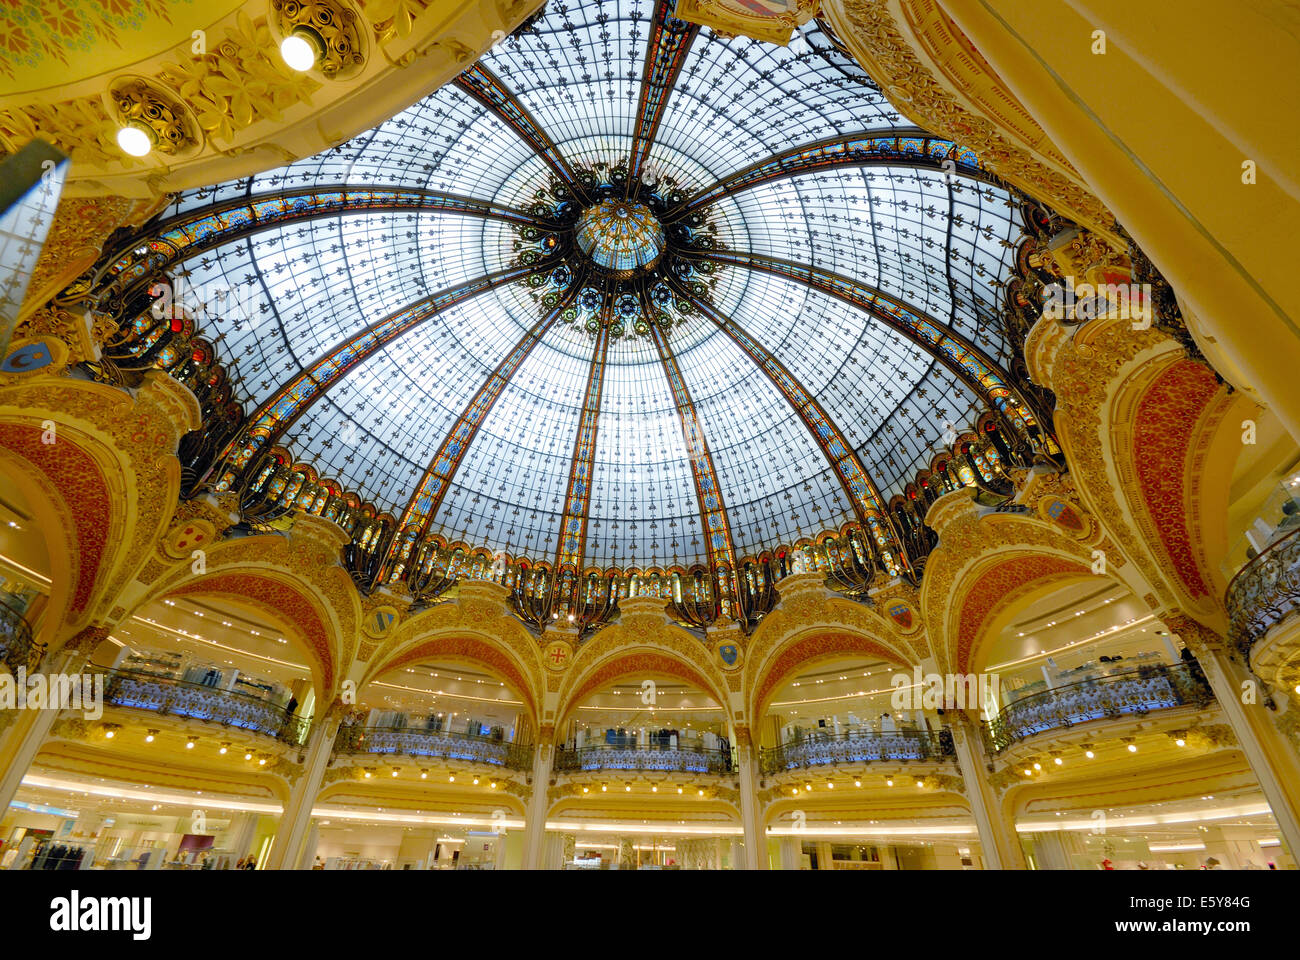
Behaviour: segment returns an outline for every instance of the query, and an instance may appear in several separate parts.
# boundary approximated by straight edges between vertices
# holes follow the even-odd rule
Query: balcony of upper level
[[[287,710],[285,705],[267,697],[137,669],[111,669],[93,668],[89,673],[102,675],[105,715],[109,717],[114,708],[126,711],[154,713],[160,716],[190,719],[232,730],[255,734],[296,747],[305,743],[311,726],[309,719]]]
[[[19,668],[31,668],[39,658],[39,650],[34,642],[31,627],[23,612],[14,605],[12,601],[17,599],[6,594],[0,594],[0,661],[12,672],[16,673]]]
[[[1202,709],[1214,702],[1214,696],[1199,665],[1192,661],[1173,664],[1154,664],[1113,671],[1107,675],[1058,686],[1018,698],[1003,708],[987,725],[988,748],[994,753],[1002,753],[1017,744],[1053,733],[1088,725],[1100,726],[1107,722],[1185,708]]]
[[[354,758],[392,756],[462,762],[525,771],[532,769],[534,748],[532,744],[505,739],[505,732],[500,728],[490,728],[487,734],[472,733],[464,729],[454,731],[441,723],[441,718],[434,716],[412,720],[370,725],[359,723],[343,726],[334,745],[334,756],[350,756]],[[468,724],[478,727],[477,721],[469,720]]]
[[[944,762],[955,757],[951,732],[942,728],[938,730],[909,729],[880,731],[863,729],[834,733],[811,731],[805,735],[777,746],[760,748],[760,771],[765,775],[775,775],[789,771],[885,762],[893,764],[914,761]]]
[[[610,744],[602,743],[557,749],[552,769],[557,773],[633,771],[648,773],[729,774],[733,772],[735,764],[732,750],[706,747],[701,743],[677,742],[673,740],[638,742],[630,737],[627,742]]]

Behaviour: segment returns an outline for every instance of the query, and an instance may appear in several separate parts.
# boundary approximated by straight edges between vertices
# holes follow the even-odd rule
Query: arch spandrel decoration
[[[1031,329],[1024,348],[1032,378],[1054,391],[1058,402],[1054,419],[1080,501],[1095,514],[1137,569],[1128,579],[1142,578],[1150,586],[1132,591],[1152,606],[1186,608],[1218,619],[1223,615],[1220,592],[1192,596],[1215,577],[1203,528],[1214,522],[1213,509],[1190,491],[1203,488],[1222,500],[1224,477],[1217,472],[1207,485],[1207,473],[1216,469],[1204,459],[1210,447],[1224,448],[1223,432],[1237,426],[1224,420],[1234,401],[1223,386],[1209,387],[1214,375],[1186,358],[1177,342],[1155,328],[1134,331],[1131,321],[1102,318],[1072,329],[1044,316]],[[1160,484],[1143,489],[1143,475],[1162,467],[1175,470],[1182,488],[1173,502],[1167,493],[1153,514],[1172,526],[1186,572],[1196,574],[1187,585],[1154,523],[1146,496]],[[1152,432],[1136,421],[1149,395],[1152,404],[1147,413],[1165,424],[1164,432]],[[1158,464],[1141,464],[1136,460],[1138,435],[1151,454],[1169,458]],[[1187,399],[1170,393],[1171,389],[1188,391]],[[1171,377],[1160,385],[1161,374]]]
[[[1233,466],[1241,450],[1240,425],[1226,419],[1237,401],[1206,366],[1171,352],[1138,368],[1115,388],[1111,417],[1110,448],[1132,518],[1161,569],[1167,572],[1170,588],[1178,592],[1181,607],[1214,617],[1221,613],[1225,584],[1217,575],[1217,563],[1212,563],[1204,536],[1206,520],[1226,516]],[[1222,452],[1217,459],[1209,457],[1210,448],[1218,441]],[[1223,529],[1220,556],[1226,553],[1226,533]]]
[[[181,477],[174,451],[181,435],[199,425],[199,410],[193,396],[181,385],[162,374],[149,374],[135,394],[90,381],[44,375],[24,378],[0,389],[0,445],[9,450],[12,465],[47,534],[51,561],[56,572],[50,616],[46,618],[45,639],[58,644],[92,619],[100,619],[143,564],[172,515]],[[53,435],[47,435],[46,422],[53,423]],[[70,583],[66,602],[59,597]]]
[[[973,499],[973,490],[966,488],[941,497],[931,508],[925,519],[940,535],[942,544],[931,553],[921,589],[922,609],[939,668],[966,673],[990,622],[1003,612],[1049,582],[1069,578],[1093,577],[1093,545],[1071,537],[1033,512],[981,514]],[[1144,584],[1117,552],[1107,565],[1107,575],[1141,598]],[[1093,530],[1093,538],[1101,538],[1100,530]]]
[[[195,574],[190,561],[178,562],[132,598],[130,605],[134,610],[162,597],[186,596],[215,591],[237,601],[263,600],[269,613],[276,616],[276,598],[291,602],[306,616],[314,616],[320,629],[312,629],[304,638],[318,662],[312,664],[320,701],[332,700],[357,651],[360,616],[360,600],[350,578],[336,562],[343,535],[333,524],[310,516],[299,517],[287,537],[274,535],[256,536],[216,543],[206,551],[203,574]],[[301,634],[303,625],[294,623]]]

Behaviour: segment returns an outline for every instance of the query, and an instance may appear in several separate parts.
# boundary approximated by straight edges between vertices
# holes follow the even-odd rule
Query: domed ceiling
[[[586,0],[552,5],[530,28],[501,43],[459,78],[353,142],[269,173],[183,195],[167,214],[162,245],[206,303],[198,326],[214,339],[257,423],[243,457],[279,443],[408,528],[541,561],[621,568],[725,563],[857,520],[885,539],[876,511],[982,410],[1007,404],[1008,348],[996,323],[995,283],[1009,277],[1019,227],[1015,204],[968,150],[911,127],[816,21],[800,29],[786,48],[683,23],[649,0]],[[234,308],[212,298],[223,286],[235,290]]]

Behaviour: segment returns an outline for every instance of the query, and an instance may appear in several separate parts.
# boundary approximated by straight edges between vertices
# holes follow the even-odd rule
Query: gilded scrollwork
[[[1081,222],[1114,234],[1115,218],[1098,198],[1061,170],[1055,169],[1012,140],[993,121],[964,107],[942,81],[921,62],[911,44],[901,33],[891,0],[842,0],[836,5],[842,13],[841,35],[858,60],[880,78],[893,103],[897,103],[914,123],[952,138],[975,150],[988,167]],[[1070,169],[1062,160],[1061,169]]]

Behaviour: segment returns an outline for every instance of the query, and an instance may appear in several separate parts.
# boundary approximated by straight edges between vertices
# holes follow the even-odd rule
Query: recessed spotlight
[[[279,44],[281,57],[290,68],[299,72],[305,72],[313,68],[323,51],[323,42],[319,33],[308,27],[300,25]]]
[[[143,157],[150,153],[154,145],[154,134],[142,125],[130,124],[119,128],[117,135],[117,143],[124,153],[134,157]]]

